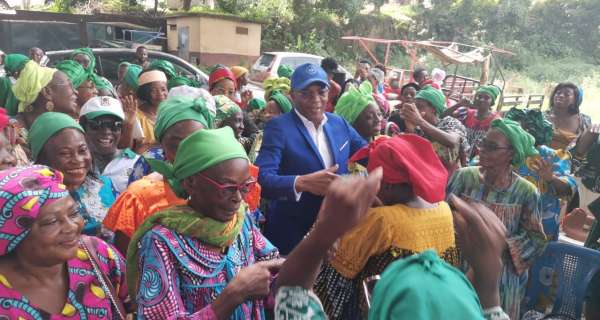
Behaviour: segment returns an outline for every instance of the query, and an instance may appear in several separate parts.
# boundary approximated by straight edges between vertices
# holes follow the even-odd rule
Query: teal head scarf
[[[263,99],[257,98],[253,98],[248,102],[248,106],[251,111],[258,110],[262,110],[266,107],[266,103]]]
[[[281,91],[277,90],[276,90],[272,92],[270,96],[269,101],[274,101],[278,104],[281,109],[283,113],[287,113],[291,111],[293,107],[292,103],[288,97],[284,95]]]
[[[441,91],[434,88],[430,86],[426,86],[426,87],[420,90],[415,97],[415,99],[421,99],[427,101],[435,110],[437,116],[441,116],[446,108],[446,100],[444,95]]]
[[[510,120],[521,123],[521,126],[530,134],[534,137],[536,146],[541,145],[549,145],[552,140],[553,134],[553,128],[552,123],[545,119],[542,113],[539,109],[520,109],[516,107],[512,107],[505,115],[504,118]]]
[[[82,65],[72,60],[64,60],[57,64],[55,67],[59,70],[66,74],[75,89],[79,88],[88,78],[88,75],[82,66]]]
[[[173,97],[162,102],[159,107],[154,129],[154,134],[157,141],[161,141],[162,138],[167,130],[178,122],[186,120],[193,120],[198,122],[208,129],[213,128],[213,117],[207,106],[206,102],[203,98]]]
[[[181,184],[184,179],[214,166],[220,163],[228,160],[237,158],[248,159],[245,151],[243,147],[235,138],[233,131],[230,127],[225,127],[218,129],[210,129],[197,131],[183,140],[178,147],[175,160],[172,165],[166,162],[154,160],[148,160],[154,170],[162,174],[167,180],[175,193],[181,198],[186,199],[188,196],[183,188]]]
[[[373,88],[370,82],[366,81],[360,84],[359,88],[355,88],[354,86],[350,86],[349,90],[342,95],[337,102],[335,108],[335,113],[339,115],[351,124],[354,123],[363,110],[365,110],[369,104],[375,102],[372,93]]]
[[[8,54],[5,58],[4,63],[4,67],[7,72],[11,74],[13,74],[22,70],[27,62],[30,60],[27,56],[20,54]]]
[[[373,302],[369,312],[369,319],[387,320],[398,319],[425,320],[436,319],[478,319],[483,320],[483,314],[477,294],[472,286],[462,272],[440,259],[432,249],[425,252],[395,261],[385,269],[376,285],[372,296]]]
[[[491,85],[488,85],[484,86],[480,86],[476,91],[476,93],[484,93],[488,95],[492,98],[492,101],[491,106],[495,105],[496,100],[499,95],[500,95],[501,91],[497,86]]]
[[[167,86],[169,90],[175,87],[182,86],[184,85],[196,88],[200,88],[202,86],[196,81],[184,76],[175,76],[171,78],[167,81]]]
[[[50,138],[61,130],[67,128],[74,128],[84,133],[83,128],[72,118],[64,113],[52,112],[45,112],[34,121],[29,132],[28,141],[32,154],[33,161],[37,161],[39,155],[44,146]]]
[[[148,67],[149,70],[157,70],[162,71],[166,75],[168,79],[170,79],[176,76],[177,76],[177,74],[175,68],[171,62],[164,60],[160,59],[156,59],[151,62]]]
[[[291,66],[283,64],[278,67],[277,73],[279,77],[283,77],[286,78],[291,79],[292,73],[293,75],[294,70]]]
[[[80,48],[73,50],[71,57],[71,59],[80,54],[86,55],[89,58],[90,62],[88,66],[85,70],[90,76],[95,73],[96,59],[91,48]]]
[[[130,88],[136,91],[139,87],[139,76],[143,69],[141,66],[134,64],[130,64],[128,67],[126,72],[124,76],[124,81],[126,85]]]
[[[491,122],[491,127],[500,131],[510,142],[514,151],[512,160],[512,164],[517,167],[523,164],[526,159],[531,156],[538,155],[538,151],[534,147],[535,140],[534,137],[525,131],[518,122],[506,119],[496,119]]]

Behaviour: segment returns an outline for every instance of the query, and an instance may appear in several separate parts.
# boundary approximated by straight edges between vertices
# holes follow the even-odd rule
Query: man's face
[[[146,61],[148,58],[148,54],[147,49],[143,48],[138,48],[136,51],[136,56],[139,61]]]
[[[30,51],[30,58],[39,64],[41,61],[44,55],[44,53],[41,49],[37,48],[32,48]]]
[[[292,91],[292,98],[295,106],[300,113],[310,121],[314,123],[319,123],[322,121],[325,109],[328,99],[329,89],[321,84],[319,83],[313,83],[302,90]]]

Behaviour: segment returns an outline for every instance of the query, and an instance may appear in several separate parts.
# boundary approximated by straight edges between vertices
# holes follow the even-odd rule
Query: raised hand
[[[136,119],[136,116],[138,108],[138,101],[136,97],[132,95],[128,95],[126,96],[121,98],[123,109],[125,116],[125,121],[130,124],[133,124]]]

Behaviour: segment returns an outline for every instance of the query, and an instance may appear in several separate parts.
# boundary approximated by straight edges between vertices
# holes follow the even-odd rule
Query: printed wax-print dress
[[[120,320],[118,313],[112,305],[108,294],[104,291],[84,250],[80,248],[77,252],[77,257],[67,261],[69,286],[66,303],[60,314],[50,314],[34,305],[25,297],[12,287],[10,280],[0,273],[0,319],[39,320],[71,320],[80,319],[97,320],[101,319],[112,320]],[[117,299],[125,301],[127,297],[127,287],[125,277],[125,263],[123,257],[113,247],[98,239],[97,251],[99,260],[99,267],[103,273],[107,275],[118,295]]]
[[[467,139],[467,132],[465,127],[458,119],[448,116],[439,121],[436,125],[437,128],[447,133],[457,134],[461,140],[459,147],[455,148],[450,148],[436,141],[434,141],[430,138],[419,128],[415,133],[426,138],[431,141],[434,150],[444,165],[448,170],[449,174],[452,174],[456,169],[460,167],[460,153],[470,149]]]
[[[156,160],[165,161],[166,160],[165,156],[164,151],[161,146],[154,146],[146,150],[142,156],[137,159],[133,166],[132,172],[129,178],[128,185],[144,177],[152,172],[150,165],[146,159],[152,159]]]
[[[480,167],[467,167],[457,170],[453,175],[448,185],[447,195],[454,194],[463,199],[482,202],[494,212],[504,224],[508,232],[507,237],[508,250],[503,255],[504,264],[501,276],[500,285],[501,306],[511,319],[518,319],[520,303],[524,295],[528,276],[528,269],[545,248],[546,240],[542,225],[542,216],[540,208],[540,196],[535,186],[513,172],[513,182],[507,189],[501,190],[492,189],[484,184],[480,176]]]
[[[260,261],[270,260],[279,257],[277,249],[266,239],[254,225],[251,219],[246,218],[240,233],[229,248],[223,252],[196,239],[158,225],[142,237],[139,262],[141,279],[137,296],[138,312],[138,319],[216,319],[211,304],[241,269]],[[249,300],[238,306],[230,318],[238,320],[247,319],[265,319],[263,300]]]
[[[544,231],[548,238],[555,241],[558,239],[559,227],[559,220],[561,209],[561,204],[566,204],[577,191],[577,184],[571,173],[571,158],[569,153],[562,150],[554,150],[546,146],[541,146],[537,148],[539,152],[542,159],[550,159],[552,163],[554,175],[568,184],[571,191],[570,194],[561,198],[557,196],[553,186],[547,182],[543,182],[534,170],[531,169],[531,165],[534,158],[529,158],[518,170],[518,174],[537,186],[541,196],[541,210],[542,214]]]
[[[463,123],[466,129],[466,138],[468,142],[469,149],[465,150],[466,155],[468,160],[475,156],[477,156],[479,152],[478,147],[480,141],[484,138],[491,126],[491,122],[495,119],[498,118],[498,114],[496,112],[492,112],[488,117],[482,120],[477,119],[477,110],[472,109],[468,109],[462,118],[459,118]]]
[[[92,175],[88,174],[83,184],[77,189],[69,193],[79,205],[81,214],[85,222],[83,233],[87,235],[98,236],[107,241],[111,242],[112,238],[112,233],[102,228],[102,223],[109,209],[115,201],[116,197],[116,193],[109,178],[102,176],[96,177]]]

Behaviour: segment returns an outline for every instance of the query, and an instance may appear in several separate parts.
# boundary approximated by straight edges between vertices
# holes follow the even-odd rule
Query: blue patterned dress
[[[529,160],[518,169],[518,174],[537,186],[541,196],[541,204],[542,220],[544,231],[550,240],[557,241],[559,230],[559,219],[561,208],[561,200],[568,202],[577,190],[577,186],[576,182],[571,174],[571,158],[569,153],[562,150],[555,150],[549,147],[541,145],[537,148],[542,159],[551,159],[553,166],[554,175],[568,184],[571,190],[570,195],[562,198],[558,197],[552,185],[548,183],[541,181],[539,176],[531,168],[531,160]]]
[[[194,238],[186,236],[162,226],[156,226],[144,235],[140,241],[139,262],[141,277],[137,297],[138,319],[216,319],[211,304],[241,269],[260,261],[270,260],[279,257],[277,249],[266,239],[254,225],[251,219],[245,219],[241,232],[225,253]],[[263,300],[247,300],[236,308],[230,319],[265,319]]]
[[[149,174],[153,171],[150,166],[146,159],[151,159],[165,161],[165,156],[162,147],[158,146],[155,146],[150,148],[137,160],[133,166],[132,172],[129,178],[128,185],[140,179]]]

